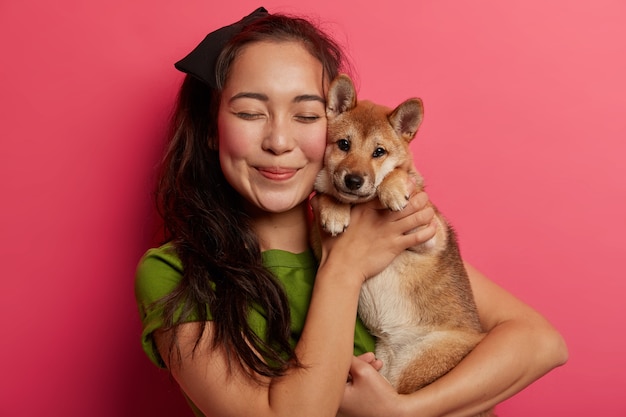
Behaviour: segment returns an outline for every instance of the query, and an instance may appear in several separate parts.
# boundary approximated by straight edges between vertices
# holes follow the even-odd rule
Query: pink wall
[[[620,0],[573,1],[569,0],[413,1],[392,0],[375,9],[330,0],[287,6],[282,2],[266,1],[266,8],[319,15],[348,45],[358,70],[361,95],[391,105],[416,94],[425,100],[426,119],[413,147],[433,199],[458,228],[465,256],[500,284],[543,312],[565,335],[572,355],[569,363],[499,407],[501,415],[626,416],[626,324],[623,235],[626,230],[626,5]],[[208,1],[112,1],[101,3],[62,0],[54,2],[3,1],[0,7],[0,121],[3,133],[0,168],[2,260],[4,267],[0,287],[1,358],[0,416],[48,415],[109,417],[189,415],[174,386],[146,360],[138,345],[139,324],[132,294],[134,265],[153,239],[153,215],[149,193],[155,164],[161,151],[163,128],[180,76],[171,66],[212,28],[254,9],[260,3],[243,0],[218,9]]]

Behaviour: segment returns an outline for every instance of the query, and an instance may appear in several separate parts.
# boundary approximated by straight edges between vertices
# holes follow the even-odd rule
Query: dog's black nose
[[[356,190],[360,188],[363,184],[363,177],[359,175],[351,174],[347,174],[344,179],[344,182],[347,188],[351,190]]]

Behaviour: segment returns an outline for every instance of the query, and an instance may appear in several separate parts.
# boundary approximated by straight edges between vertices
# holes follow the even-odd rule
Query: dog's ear
[[[346,111],[353,109],[356,105],[356,93],[354,85],[349,76],[345,74],[340,74],[332,81],[329,87],[327,104],[326,109],[327,118],[332,118]]]
[[[420,98],[413,98],[405,101],[395,108],[388,117],[390,123],[394,130],[405,140],[409,142],[413,139],[423,119],[423,104]]]

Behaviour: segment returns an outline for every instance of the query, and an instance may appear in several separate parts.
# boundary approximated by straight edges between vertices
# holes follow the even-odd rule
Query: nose
[[[363,185],[364,181],[363,177],[361,175],[355,174],[347,174],[344,179],[344,182],[347,188],[353,191],[358,190]]]
[[[290,151],[294,148],[294,138],[288,121],[282,118],[273,118],[268,125],[268,130],[265,135],[262,145],[263,150],[271,152],[278,155]]]

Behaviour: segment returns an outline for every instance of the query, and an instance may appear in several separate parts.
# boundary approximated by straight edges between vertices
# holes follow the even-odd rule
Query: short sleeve
[[[153,332],[163,326],[162,310],[156,302],[175,290],[182,278],[182,265],[172,246],[166,245],[161,247],[148,250],[141,259],[137,267],[135,279],[135,296],[142,324],[141,344],[143,349],[151,361],[161,368],[166,366],[159,354],[153,339]]]

